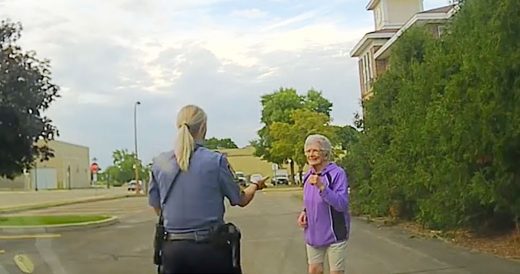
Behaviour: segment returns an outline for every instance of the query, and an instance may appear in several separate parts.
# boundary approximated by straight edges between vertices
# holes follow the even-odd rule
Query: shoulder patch
[[[237,180],[237,177],[236,172],[230,163],[225,154],[219,153],[218,152],[220,164],[222,168],[223,168],[224,163],[234,179]],[[223,161],[225,162],[222,162]]]

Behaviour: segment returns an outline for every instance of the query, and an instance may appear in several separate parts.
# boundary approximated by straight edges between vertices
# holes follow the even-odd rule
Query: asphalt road
[[[152,263],[152,241],[155,218],[146,204],[145,198],[128,198],[124,199],[60,207],[31,212],[35,214],[62,213],[109,213],[120,217],[120,223],[107,227],[84,231],[74,231],[62,233],[59,237],[15,240],[0,240],[0,250],[5,250],[5,254],[0,254],[0,274],[22,273],[14,264],[13,256],[17,254],[26,254],[35,265],[34,273],[59,274],[110,273],[154,273],[155,269]],[[489,255],[474,253],[435,240],[412,238],[396,228],[377,228],[375,225],[356,220],[352,224],[352,234],[347,254],[348,273],[372,274],[389,273],[437,273],[441,274],[456,273],[520,273],[520,262],[503,260]],[[295,274],[306,273],[306,259],[301,230],[296,227],[295,220],[301,204],[292,197],[290,192],[282,193],[260,193],[252,204],[247,208],[232,208],[228,210],[227,220],[234,222],[240,226],[244,235],[242,251],[244,273],[249,274],[278,273]]]

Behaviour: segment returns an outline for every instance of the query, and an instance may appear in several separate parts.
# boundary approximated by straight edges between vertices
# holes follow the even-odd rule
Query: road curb
[[[389,217],[374,217],[367,215],[360,215],[354,216],[353,214],[352,218],[355,218],[361,221],[363,221],[367,223],[372,223],[378,226],[379,227],[385,226],[386,227],[397,226],[399,222],[394,221]]]
[[[119,222],[119,218],[115,216],[105,216],[107,219],[97,221],[85,222],[69,224],[47,225],[39,226],[0,226],[0,233],[6,235],[10,234],[29,233],[51,233],[67,231],[76,230],[90,229],[102,227],[111,225],[115,224]]]
[[[6,207],[0,208],[0,214],[13,213],[31,210],[43,209],[53,207],[68,205],[85,203],[103,201],[118,199],[125,198],[138,197],[142,197],[145,195],[127,194],[118,195],[95,197],[91,197],[80,199],[70,200],[66,201],[45,203],[18,206],[10,207]]]

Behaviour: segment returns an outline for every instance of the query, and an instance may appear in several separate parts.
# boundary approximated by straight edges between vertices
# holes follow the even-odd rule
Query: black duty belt
[[[204,242],[209,241],[210,236],[210,232],[211,231],[208,230],[204,231],[189,232],[183,233],[167,233],[165,240],[169,241],[187,241]]]

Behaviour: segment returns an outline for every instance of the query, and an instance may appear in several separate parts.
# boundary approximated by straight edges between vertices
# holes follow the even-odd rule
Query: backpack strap
[[[332,177],[329,172],[326,172],[325,175],[328,181],[328,188],[332,190]]]
[[[312,173],[313,172],[309,171],[304,175],[302,185],[304,185]]]

